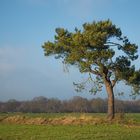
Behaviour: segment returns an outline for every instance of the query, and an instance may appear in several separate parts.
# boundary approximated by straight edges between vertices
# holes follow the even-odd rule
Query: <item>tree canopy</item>
[[[132,65],[132,61],[136,60],[138,57],[138,46],[135,44],[130,42],[127,36],[123,36],[121,29],[117,27],[109,20],[104,20],[106,21],[101,21],[83,24],[82,29],[75,28],[75,31],[71,32],[66,29],[62,28],[56,28],[56,33],[54,42],[49,41],[44,43],[43,48],[46,56],[55,55],[55,58],[62,58],[64,64],[76,65],[79,69],[81,73],[87,73],[92,74],[96,76],[97,81],[102,81],[98,87],[102,88],[100,85],[104,83],[107,91],[111,107],[113,108],[113,98],[114,100],[113,88],[117,81],[123,81],[127,84],[132,86],[135,94],[140,94],[140,70],[136,70],[134,65]],[[93,89],[89,91],[94,91]]]
[[[104,20],[106,21],[103,21],[88,23],[83,24],[83,29],[80,30],[76,28],[74,32],[70,32],[67,30],[63,28],[56,28],[55,42],[45,42],[43,46],[45,53],[46,56],[53,55],[55,55],[55,58],[63,58],[63,62],[67,64],[77,65],[81,73],[86,72],[88,72],[96,75],[99,77],[104,78],[106,75],[108,79],[113,75],[114,77],[114,82],[121,80],[124,80],[127,84],[131,84],[136,90],[140,84],[140,70],[136,71],[134,64],[132,67],[131,62],[137,59],[138,57],[137,53],[138,47],[136,44],[131,44],[127,37],[122,35],[122,31],[115,25],[109,20]],[[120,51],[122,52],[117,52]]]

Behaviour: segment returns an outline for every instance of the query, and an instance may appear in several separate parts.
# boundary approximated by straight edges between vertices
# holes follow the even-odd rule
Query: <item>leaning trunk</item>
[[[113,119],[115,115],[114,104],[114,97],[113,88],[111,82],[106,81],[105,83],[106,89],[108,96],[108,108],[107,117],[110,121],[111,120]]]

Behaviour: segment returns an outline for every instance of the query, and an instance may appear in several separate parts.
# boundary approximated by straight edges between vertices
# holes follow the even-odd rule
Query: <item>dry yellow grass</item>
[[[106,118],[98,117],[91,116],[91,115],[82,114],[78,117],[70,115],[68,116],[64,116],[56,118],[52,118],[36,117],[29,117],[21,115],[8,116],[0,120],[1,123],[5,123],[18,124],[26,124],[43,125],[74,125],[81,125],[88,124],[92,125],[103,124],[110,124],[114,123],[121,124],[125,125],[126,127],[135,126],[140,127],[140,125],[135,124],[133,120],[131,119],[127,120],[120,114],[118,114],[114,120],[110,121],[109,122]]]

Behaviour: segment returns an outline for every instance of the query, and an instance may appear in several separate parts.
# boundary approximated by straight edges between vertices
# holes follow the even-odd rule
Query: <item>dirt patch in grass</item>
[[[23,124],[37,124],[35,125],[46,124],[47,122],[48,121],[44,118],[39,117],[35,118],[31,118],[24,116],[17,115],[15,116],[11,116],[6,118],[1,121],[1,122],[8,123]]]
[[[22,124],[28,124],[43,125],[49,124],[54,125],[65,125],[78,124],[76,125],[81,124],[100,124],[105,122],[106,121],[100,118],[94,118],[96,117],[82,115],[78,117],[72,116],[65,116],[58,118],[46,118],[40,117],[32,118],[20,115],[14,115],[16,116],[12,116],[6,117],[0,120],[1,123],[7,123]]]
[[[113,120],[111,121],[107,121],[107,119],[105,118],[89,116],[82,114],[84,115],[78,116],[80,117],[70,116],[65,116],[57,118],[50,118],[36,117],[34,118],[21,115],[9,116],[6,117],[2,119],[0,119],[0,123],[22,124],[26,124],[43,125],[48,125],[46,124],[51,125],[81,125],[88,124],[92,125],[105,124],[111,124],[115,123],[119,124],[128,125],[129,127],[133,126],[133,127],[135,126],[140,127],[140,124],[135,124],[133,120],[127,120],[123,118],[117,117]]]

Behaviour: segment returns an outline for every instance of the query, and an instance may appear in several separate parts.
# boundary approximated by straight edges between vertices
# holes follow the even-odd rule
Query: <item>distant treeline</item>
[[[0,112],[23,112],[42,113],[56,113],[63,112],[61,113],[68,112],[80,112],[99,113],[103,113],[107,111],[107,99],[95,98],[97,99],[88,99],[77,96],[72,98],[73,99],[65,100],[61,100],[54,98],[49,99],[45,97],[41,96],[40,97],[36,97],[32,100],[28,101],[19,101],[12,99],[8,101],[4,102],[0,102]],[[115,100],[115,107],[116,112],[123,112],[140,113],[140,100],[134,100],[130,101],[122,100]]]

